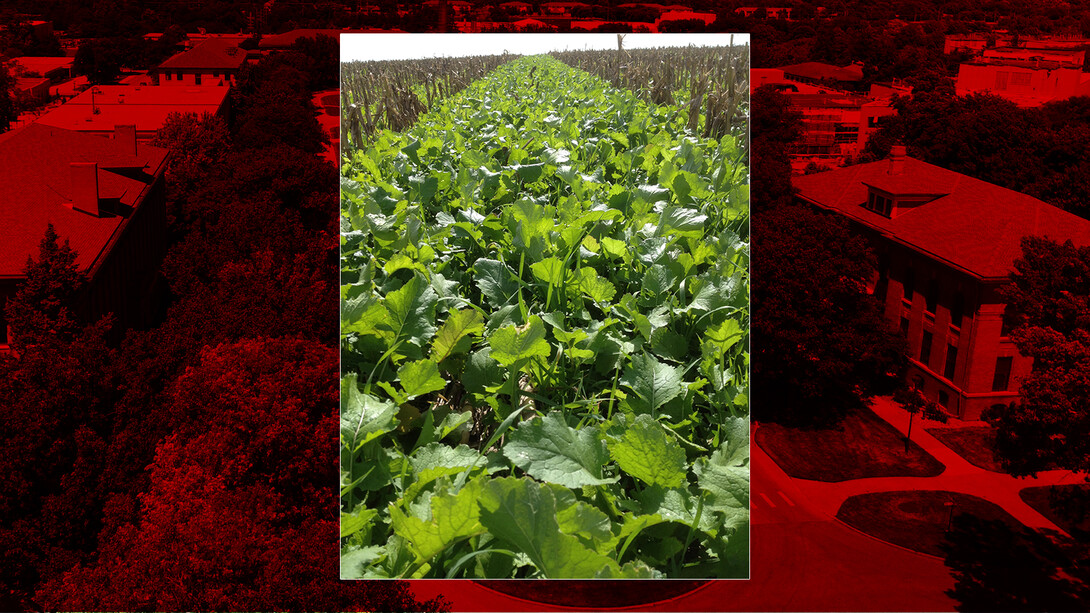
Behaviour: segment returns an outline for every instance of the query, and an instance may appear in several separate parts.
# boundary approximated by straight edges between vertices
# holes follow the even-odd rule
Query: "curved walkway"
[[[1029,528],[1051,530],[1069,536],[1065,531],[1025,503],[1019,496],[1019,491],[1025,488],[1078,482],[1078,477],[1069,471],[1057,470],[1040,473],[1036,478],[1016,478],[1004,473],[996,473],[973,465],[926,431],[917,418],[913,426],[912,440],[946,467],[940,475],[932,477],[884,477],[857,479],[841,482],[827,482],[793,478],[792,482],[815,509],[834,518],[846,498],[860,494],[891,491],[915,490],[950,491],[975,496],[996,504]],[[903,435],[907,430],[910,415],[889,398],[876,398],[872,407],[873,412],[896,428]]]

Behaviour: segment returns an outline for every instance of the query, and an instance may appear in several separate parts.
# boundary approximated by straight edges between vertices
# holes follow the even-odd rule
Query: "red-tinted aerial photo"
[[[1087,611],[1090,603],[1090,2],[1013,0],[901,1],[686,0],[682,3],[335,0],[9,0],[0,7],[0,455],[0,610],[324,611]],[[541,382],[590,350],[556,301],[584,303],[574,321],[614,319],[648,342],[617,346],[608,389],[629,430],[584,419],[566,425],[575,441],[589,428],[624,441],[595,479],[619,478],[644,499],[618,508],[607,485],[576,484],[566,496],[584,497],[540,525],[568,525],[565,542],[596,548],[603,576],[659,558],[674,579],[548,580],[532,556],[505,547],[504,580],[439,580],[491,558],[476,548],[426,558],[395,533],[356,556],[357,570],[383,568],[391,578],[342,581],[340,553],[374,525],[428,518],[427,504],[389,504],[406,493],[442,500],[410,471],[413,458],[373,465],[391,499],[352,507],[346,535],[340,466],[343,316],[342,266],[344,235],[339,194],[365,162],[341,152],[388,148],[495,78],[521,82],[556,74],[555,93],[539,82],[526,92],[551,105],[584,76],[602,78],[599,108],[583,107],[581,122],[610,128],[577,154],[609,151],[609,164],[562,174],[584,189],[629,164],[645,175],[641,215],[682,224],[683,256],[641,263],[683,272],[662,288],[681,313],[657,313],[652,274],[600,304],[570,288],[592,276],[554,278],[549,267],[490,258],[513,273],[487,288],[509,305],[451,293],[435,302],[472,325],[479,306],[520,314],[492,327],[516,340],[536,334],[565,349],[478,373],[482,405],[507,418],[525,448],[556,419],[547,402],[588,405],[578,389],[546,390]],[[534,67],[513,52],[471,74],[419,73],[351,112],[340,84],[341,33],[545,34],[747,34],[748,90],[722,97],[730,82],[720,72],[683,69],[674,59],[644,64],[623,38],[599,61]],[[487,442],[504,420],[449,426],[450,369],[434,356],[401,345],[375,373],[399,424],[420,418],[436,441],[403,429],[393,435],[423,449],[448,437]],[[752,421],[746,447],[748,579],[712,579],[727,515],[697,432],[714,440],[741,413]],[[750,209],[748,227],[719,227],[699,188],[723,174],[703,168],[693,149],[731,139]],[[469,150],[459,164],[483,160],[463,177],[497,189],[534,184],[541,142],[504,148],[505,119],[487,149]],[[545,242],[568,245],[574,258],[612,257],[594,279],[642,271],[638,245],[657,231],[653,222],[632,231],[632,240],[584,240],[554,224]],[[728,262],[748,264],[748,343],[721,318],[738,292],[687,278]],[[449,218],[485,249],[505,231],[528,239],[531,219],[491,192],[495,221]],[[673,141],[648,157],[649,137],[607,112],[626,98],[646,116],[673,117]],[[403,200],[436,203],[458,185],[410,172]],[[516,465],[500,481],[570,502],[534,468]],[[749,371],[745,394],[702,362],[720,348]],[[427,251],[406,243],[385,276],[423,278]],[[390,155],[389,168],[406,167],[435,148],[410,142]],[[394,223],[379,229],[391,244],[421,230]],[[618,517],[658,516],[642,538]],[[639,459],[657,467],[666,458],[680,468],[640,479]],[[664,454],[627,453],[652,432]],[[548,284],[540,314],[518,298]],[[572,523],[610,510],[619,518],[571,529]],[[504,493],[495,491],[469,501],[478,514]],[[675,491],[653,509],[644,503],[653,488]],[[567,183],[548,198],[581,201]],[[440,364],[444,388],[417,363]],[[519,504],[512,504],[511,526],[526,525]],[[676,316],[691,336],[657,322]],[[608,196],[595,214],[616,218]],[[693,413],[661,417],[683,401]]]

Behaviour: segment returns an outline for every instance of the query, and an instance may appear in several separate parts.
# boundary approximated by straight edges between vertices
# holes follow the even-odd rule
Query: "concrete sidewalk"
[[[1020,490],[1030,487],[1080,483],[1079,477],[1070,471],[1057,470],[1040,473],[1036,478],[1016,478],[1004,473],[997,473],[973,465],[926,431],[917,417],[911,440],[944,465],[945,469],[940,475],[932,477],[883,477],[858,479],[841,482],[826,482],[792,478],[793,483],[811,507],[833,518],[846,499],[859,494],[894,491],[948,491],[972,495],[996,504],[1029,528],[1055,531],[1067,535],[1065,531],[1025,503],[1019,496]],[[896,428],[902,435],[906,433],[909,422],[909,414],[887,396],[874,399],[873,412]]]

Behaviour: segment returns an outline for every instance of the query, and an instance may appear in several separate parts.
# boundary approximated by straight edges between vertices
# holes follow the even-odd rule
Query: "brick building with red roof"
[[[165,246],[166,230],[163,172],[166,166],[167,150],[136,142],[135,125],[118,125],[112,139],[39,124],[32,124],[0,138],[0,350],[7,350],[9,334],[2,308],[25,278],[24,269],[29,257],[38,258],[39,243],[51,223],[61,241],[67,240],[77,255],[76,265],[88,275],[90,281],[81,306],[92,319],[113,312],[121,325],[138,325],[143,323],[144,301],[150,296],[155,274]]]
[[[1018,354],[1003,320],[1004,303],[998,290],[1008,283],[1015,259],[1020,257],[1023,236],[1044,236],[1060,242],[1070,240],[1077,245],[1090,245],[1090,222],[1032,197],[905,156],[903,147],[896,147],[889,159],[793,178],[799,200],[848,218],[854,229],[869,239],[876,254],[878,267],[871,288],[884,305],[885,317],[899,325],[908,342],[909,380],[951,414],[963,419],[978,419],[984,408],[1017,400],[1019,380],[1031,370],[1032,361]]]

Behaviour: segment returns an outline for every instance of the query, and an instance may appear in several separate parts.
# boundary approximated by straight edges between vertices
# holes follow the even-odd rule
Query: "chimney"
[[[90,214],[96,217],[100,216],[98,174],[97,162],[72,162],[70,166],[71,178],[71,204],[74,209]]]
[[[136,124],[118,124],[114,126],[114,139],[118,141],[124,148],[125,153],[136,156],[137,152]]]
[[[903,145],[892,145],[890,153],[888,174],[892,176],[903,174],[904,166],[906,155],[906,147]]]

